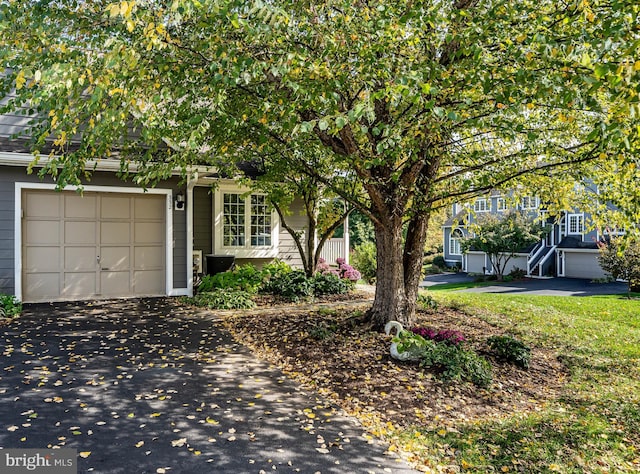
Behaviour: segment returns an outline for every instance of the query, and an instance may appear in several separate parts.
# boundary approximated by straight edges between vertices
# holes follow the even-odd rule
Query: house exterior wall
[[[281,224],[280,229],[280,242],[278,258],[283,261],[294,267],[301,268],[304,266],[300,255],[293,238]],[[289,209],[290,213],[285,218],[288,225],[297,230],[304,232],[307,237],[308,219],[304,210],[304,202],[297,197],[292,203]]]
[[[55,184],[49,176],[41,180],[36,174],[28,175],[25,168],[13,166],[0,166],[0,293],[15,294],[15,231],[14,224],[15,202],[15,182]],[[186,249],[186,212],[173,210],[173,289],[187,288]],[[119,186],[135,187],[132,183],[127,183],[118,178],[115,174],[107,172],[95,172],[90,183],[91,186],[102,186],[106,187]],[[178,177],[159,184],[158,188],[171,189],[173,194],[183,189],[178,186]]]
[[[527,254],[517,254],[509,260],[507,264],[505,269],[504,274],[507,275],[516,269],[524,270],[526,273],[527,267]]]
[[[607,277],[606,273],[600,266],[597,259],[598,251],[576,251],[576,252],[564,250],[564,277],[587,279],[595,279]]]
[[[0,167],[0,293],[9,294],[15,294],[14,273],[14,183],[14,176],[8,168]]]
[[[449,242],[451,234],[454,228],[450,227],[445,227],[443,230],[443,256],[448,266],[455,266],[462,267],[462,261],[463,263],[462,255],[450,253]]]
[[[212,249],[213,241],[213,220],[212,197],[212,191],[210,187],[195,187],[193,191],[193,250],[202,250],[203,259],[202,263],[203,267],[203,272],[206,273],[206,260],[205,256],[213,253]]]

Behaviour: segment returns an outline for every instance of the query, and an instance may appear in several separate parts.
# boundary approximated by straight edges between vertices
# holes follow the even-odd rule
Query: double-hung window
[[[278,220],[267,200],[266,196],[259,194],[249,194],[236,190],[228,190],[222,189],[217,192],[215,226],[215,253],[231,254],[241,258],[272,258],[277,256],[278,248]]]
[[[488,202],[486,198],[479,198],[475,201],[474,206],[475,213],[476,212],[488,212],[489,210]]]
[[[537,209],[539,206],[539,198],[536,196],[523,196],[521,199],[521,209],[524,210],[528,210]]]
[[[496,207],[497,211],[505,211],[507,208],[507,204],[505,198],[501,197],[498,197],[496,200]]]
[[[567,219],[567,233],[570,235],[579,235],[583,234],[584,230],[584,215],[580,213],[581,214],[568,214]]]

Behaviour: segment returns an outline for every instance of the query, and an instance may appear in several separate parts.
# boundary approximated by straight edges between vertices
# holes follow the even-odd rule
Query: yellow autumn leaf
[[[213,424],[216,425],[220,423],[214,419],[207,417],[205,421],[209,424]]]
[[[18,90],[22,88],[26,82],[26,77],[25,79],[24,71],[20,71],[16,77],[16,89],[18,89]]]
[[[140,441],[135,444],[136,449],[137,448],[139,448],[143,446],[144,445],[144,441]]]
[[[91,451],[84,451],[79,453],[79,456],[83,458],[87,458],[91,455]]]
[[[108,7],[109,13],[112,18],[120,14],[120,5],[115,3],[113,4],[112,4]]]

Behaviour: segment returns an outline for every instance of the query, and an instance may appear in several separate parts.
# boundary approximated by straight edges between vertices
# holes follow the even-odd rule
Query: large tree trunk
[[[375,225],[375,229],[377,249],[377,266],[376,293],[374,302],[370,312],[370,318],[375,327],[381,328],[389,321],[396,320],[408,329],[415,324],[415,316],[416,302],[422,267],[424,245],[429,215],[425,213],[413,217],[408,226],[406,240],[403,240],[403,232],[402,219],[393,220],[382,225]]]
[[[407,302],[404,278],[403,251],[402,224],[397,222],[386,222],[382,224],[374,224],[377,250],[376,290],[374,303],[370,311],[370,318],[375,327],[382,328],[388,321],[395,320],[408,327],[411,322],[407,317],[406,310]]]

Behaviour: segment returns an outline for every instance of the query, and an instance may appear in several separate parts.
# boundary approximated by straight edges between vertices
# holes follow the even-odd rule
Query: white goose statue
[[[398,345],[396,342],[392,342],[390,348],[390,353],[391,357],[397,360],[404,361],[420,361],[420,356],[409,351],[402,352],[398,352]],[[389,321],[385,326],[385,331],[386,335],[390,335],[391,332],[394,328],[396,331],[396,336],[399,336],[402,331],[404,331],[402,324],[397,321]]]

